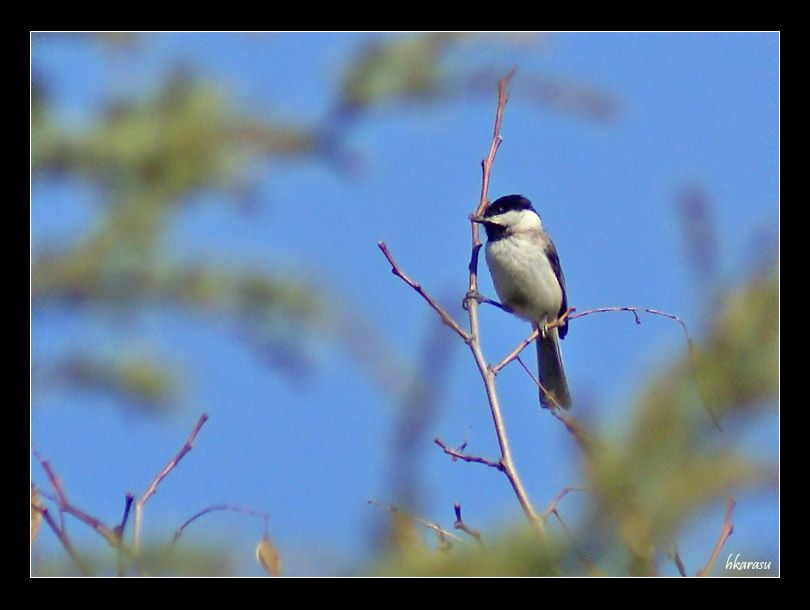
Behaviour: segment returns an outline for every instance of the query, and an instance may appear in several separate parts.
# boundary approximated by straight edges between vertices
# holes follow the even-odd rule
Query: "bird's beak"
[[[470,221],[481,224],[484,224],[488,221],[482,216],[476,216],[470,215],[469,218]]]

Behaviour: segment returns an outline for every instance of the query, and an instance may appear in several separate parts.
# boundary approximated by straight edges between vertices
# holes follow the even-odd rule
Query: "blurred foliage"
[[[565,542],[557,539],[541,540],[535,531],[520,527],[504,533],[497,534],[483,546],[479,545],[470,537],[469,543],[438,541],[432,546],[418,538],[413,538],[408,545],[401,545],[397,551],[381,561],[371,571],[371,575],[402,576],[552,576],[561,574],[560,566],[565,563],[565,554],[570,548]]]
[[[340,86],[336,115],[344,119],[366,111],[401,103],[419,103],[456,97],[468,98],[471,93],[491,97],[494,85],[511,66],[505,65],[493,66],[497,48],[506,46],[536,48],[545,40],[542,34],[520,33],[480,33],[434,32],[428,33],[379,37],[361,46],[344,75]],[[596,122],[607,122],[616,118],[619,106],[613,96],[600,88],[570,79],[564,79],[529,71],[521,73],[512,86],[516,95],[543,108]],[[468,51],[465,62],[454,61]],[[489,61],[478,64],[481,57]]]
[[[120,573],[125,574],[147,574],[151,576],[219,576],[232,574],[237,563],[237,558],[231,555],[224,544],[208,543],[192,543],[181,545],[152,545],[144,547],[137,567],[133,565],[130,558],[118,556],[115,550],[109,547],[101,551],[85,548],[77,549],[89,574],[95,576],[115,576]],[[79,576],[76,565],[64,554],[49,556],[40,556],[35,550],[32,560],[32,576]]]
[[[343,113],[356,113],[374,105],[407,100],[417,101],[438,95],[446,86],[448,73],[442,68],[441,61],[453,41],[465,35],[452,33],[429,33],[413,36],[404,36],[380,39],[367,44],[359,50],[355,60],[344,75],[340,91],[339,109]]]
[[[63,359],[57,372],[60,381],[86,389],[111,393],[123,399],[128,399],[147,409],[164,407],[176,398],[178,392],[176,376],[166,369],[165,363],[145,356],[135,356],[117,361],[83,356],[74,356]]]
[[[493,537],[485,535],[486,547],[454,544],[451,553],[425,545],[418,536],[399,536],[381,565],[374,568],[373,573],[420,575],[539,575],[564,574],[657,575],[659,561],[666,560],[676,538],[700,509],[748,489],[777,486],[777,465],[753,454],[713,423],[712,414],[728,429],[736,422],[758,415],[771,417],[778,404],[778,267],[774,263],[742,285],[729,291],[712,314],[703,337],[690,352],[663,366],[660,374],[647,382],[636,400],[632,413],[619,432],[590,430],[580,438],[586,483],[587,514],[580,524],[564,531],[570,536],[541,540],[534,531],[520,530]],[[705,558],[709,558],[715,540],[706,540]],[[392,522],[392,529],[403,530],[402,523]],[[702,566],[687,566],[692,575]]]
[[[214,311],[256,328],[250,334],[261,353],[277,356],[269,359],[285,371],[307,367],[298,335],[306,331],[323,331],[330,324],[318,290],[286,273],[174,263],[160,242],[174,211],[196,193],[213,190],[238,194],[257,158],[288,157],[306,158],[327,147],[313,127],[294,127],[290,120],[255,119],[238,112],[218,88],[184,71],[171,74],[157,92],[142,99],[110,102],[96,123],[78,132],[60,129],[50,117],[43,79],[35,77],[32,89],[32,179],[51,174],[76,176],[101,188],[104,203],[100,224],[69,248],[46,246],[35,252],[32,267],[32,302],[34,307],[53,302],[69,305],[102,304],[125,310],[146,305],[172,305],[195,310]],[[138,397],[141,404],[171,403],[177,383],[163,366],[139,361],[105,364],[90,358],[58,365],[63,380],[119,392],[126,398]]]

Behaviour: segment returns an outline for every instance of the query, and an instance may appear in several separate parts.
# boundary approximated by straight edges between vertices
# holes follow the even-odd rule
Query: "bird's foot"
[[[513,313],[513,310],[507,306],[481,295],[477,290],[471,290],[466,293],[462,303],[462,306],[465,311],[468,310],[468,303],[470,300],[474,300],[480,304],[487,304],[492,305],[508,313]]]

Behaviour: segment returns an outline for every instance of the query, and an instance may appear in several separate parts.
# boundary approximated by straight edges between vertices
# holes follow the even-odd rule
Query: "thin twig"
[[[49,511],[45,506],[38,505],[31,507],[40,514],[57,537],[76,566],[82,576],[88,576],[89,572],[73,546],[67,534],[53,519]]]
[[[570,540],[573,549],[575,553],[584,566],[588,568],[590,572],[595,573],[599,572],[594,563],[582,552],[577,543],[577,539],[568,527],[562,517],[557,507],[561,500],[572,491],[590,491],[589,489],[580,487],[565,487],[552,500],[543,515],[543,519],[546,520],[553,514]]]
[[[709,559],[706,565],[697,572],[697,576],[701,577],[710,575],[712,569],[721,551],[723,546],[728,538],[733,532],[733,527],[732,516],[733,510],[736,504],[736,500],[731,496],[728,500],[723,522],[723,527]]]
[[[558,495],[554,497],[546,510],[543,514],[543,518],[547,520],[550,515],[554,514],[558,516],[557,506],[562,499],[568,494],[573,491],[590,491],[586,488],[576,487],[564,487]]]
[[[57,503],[60,514],[65,513],[72,515],[92,528],[103,537],[113,546],[116,547],[120,544],[120,537],[115,531],[104,524],[98,519],[72,505],[69,501],[60,480],[53,469],[49,462],[42,457],[38,452],[34,452],[35,457],[38,459],[49,480],[51,486],[55,493],[55,498],[53,498]],[[59,530],[64,532],[64,522]],[[45,493],[46,497],[51,497]]]
[[[260,517],[264,520],[265,528],[265,533],[267,530],[267,525],[269,518],[269,514],[265,512],[230,504],[220,504],[207,507],[197,512],[176,529],[173,539],[173,543],[177,542],[186,527],[199,518],[209,513],[217,511],[228,511]]]
[[[377,506],[386,510],[394,514],[402,515],[409,520],[435,532],[439,538],[440,543],[445,543],[449,540],[469,544],[468,541],[444,529],[436,523],[425,520],[410,514],[393,505],[386,504],[373,499],[369,499],[366,504]]]
[[[156,491],[158,486],[162,481],[177,465],[180,461],[192,448],[198,434],[208,418],[207,414],[203,413],[200,417],[190,435],[180,450],[154,478],[145,492],[135,504],[134,517],[134,548],[137,553],[140,547],[143,510],[145,504]]]
[[[503,472],[504,470],[504,465],[500,462],[493,461],[485,458],[464,453],[458,449],[454,449],[445,444],[441,439],[437,438],[433,442],[437,445],[447,454],[453,457],[453,459],[460,459],[467,462],[474,463],[479,463],[494,468]]]
[[[543,393],[548,400],[552,405],[551,411],[559,411],[561,407],[555,398],[553,394],[549,392],[539,380],[530,370],[520,357],[519,355],[516,355],[514,359],[518,361],[526,373],[530,376],[532,380]]]
[[[677,316],[660,310],[642,307],[630,306],[618,307],[604,307],[587,310],[569,315],[567,319],[571,320],[593,314],[599,313],[625,311],[633,314],[636,324],[641,324],[641,319],[638,312],[643,312],[668,318],[676,322],[682,327],[688,344],[691,351],[693,344],[688,328],[683,320]]]
[[[524,349],[536,339],[540,333],[540,329],[537,328],[525,339],[520,343],[502,360],[497,364],[491,367],[491,369],[494,374],[498,374],[504,367],[516,359]]]
[[[487,197],[489,185],[491,170],[497,151],[502,141],[501,132],[501,126],[505,107],[508,100],[508,96],[507,85],[517,69],[513,67],[505,76],[498,81],[498,100],[495,120],[493,128],[493,136],[489,152],[487,156],[482,162],[482,175],[481,196],[479,200],[479,204],[474,215],[478,216],[483,212],[487,205],[488,201]],[[477,238],[477,230],[475,230],[475,235]]]
[[[572,434],[583,449],[588,449],[588,438],[581,424],[559,407],[555,406],[548,409],[552,416],[561,421],[568,431]],[[548,394],[544,387],[519,356],[515,358],[521,366],[538,388],[542,391],[553,401],[553,397]]]
[[[484,384],[501,454],[500,466],[511,485],[525,515],[540,532],[544,531],[544,523],[535,510],[522,482],[515,466],[495,384],[496,375],[490,368],[483,354],[480,342],[480,338],[477,300],[469,297],[467,310],[469,318],[471,339],[468,343]],[[498,100],[491,144],[488,155],[481,163],[482,171],[481,189],[478,206],[472,216],[478,216],[484,211],[488,203],[488,191],[492,166],[498,149],[502,141],[501,126],[504,111],[508,98],[507,85],[515,70],[514,69],[498,82]],[[468,295],[478,294],[478,264],[481,245],[477,223],[471,220],[471,256],[469,266],[469,274]]]
[[[471,528],[464,522],[461,513],[461,507],[460,503],[454,503],[454,509],[455,517],[454,528],[463,531],[475,539],[479,545],[483,546],[482,536],[479,530]]]
[[[377,245],[384,255],[390,264],[392,273],[401,279],[418,293],[439,315],[443,323],[452,329],[466,342],[470,341],[470,336],[419,284],[411,279],[403,272],[394,259],[384,241],[380,241]]]

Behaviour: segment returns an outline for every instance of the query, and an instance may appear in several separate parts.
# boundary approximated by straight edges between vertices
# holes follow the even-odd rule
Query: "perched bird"
[[[491,203],[481,215],[470,219],[483,225],[487,233],[486,258],[495,289],[502,305],[521,318],[529,321],[542,332],[536,341],[538,358],[538,376],[541,384],[540,399],[543,406],[570,408],[571,399],[561,357],[558,338],[563,339],[567,333],[567,321],[558,327],[547,329],[546,325],[556,320],[568,309],[565,282],[557,251],[551,239],[544,230],[540,216],[526,197],[515,194],[502,197]]]

